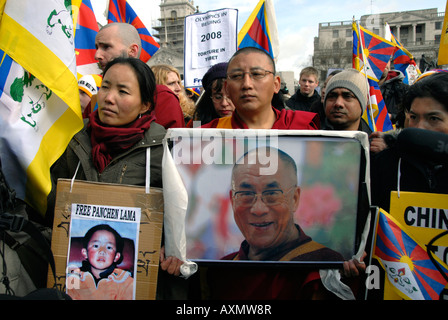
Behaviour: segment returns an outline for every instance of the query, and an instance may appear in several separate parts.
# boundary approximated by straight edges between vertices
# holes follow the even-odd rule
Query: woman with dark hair
[[[46,221],[51,228],[54,213],[57,179],[61,178],[118,184],[145,186],[149,177],[150,187],[162,187],[162,170],[163,142],[166,132],[164,127],[156,123],[152,110],[154,106],[154,93],[156,89],[156,81],[153,73],[147,64],[137,58],[117,58],[108,63],[103,74],[103,80],[98,93],[98,109],[91,113],[88,119],[84,119],[85,126],[70,141],[64,153],[51,168],[52,182],[52,189],[48,199]],[[182,261],[174,257],[166,257],[161,254],[160,259],[161,268],[171,274],[179,275]],[[150,177],[145,173],[148,165],[150,169]]]
[[[381,207],[388,212],[390,204],[390,192],[396,190],[415,192],[448,194],[448,155],[442,146],[448,145],[448,72],[440,71],[422,78],[409,87],[409,90],[403,102],[406,115],[404,129],[397,134],[389,136],[390,142],[389,148],[372,155],[371,168],[371,180],[372,204]]]
[[[150,164],[150,185],[154,187],[162,187],[162,180],[161,163],[163,152],[162,141],[166,132],[165,128],[155,122],[155,118],[152,112],[154,104],[155,78],[150,68],[143,62],[135,58],[118,58],[111,61],[105,68],[102,83],[98,93],[98,109],[90,114],[88,119],[84,119],[84,128],[76,134],[70,142],[65,152],[57,161],[52,168],[53,187],[48,200],[48,209],[46,217],[51,226],[53,215],[57,178],[62,178],[131,185],[146,186],[146,164]]]
[[[443,132],[448,134],[448,72],[444,71],[439,71],[424,76],[420,78],[410,87],[408,92],[403,101],[403,106],[406,114],[405,127],[412,127]]]
[[[227,96],[224,91],[224,83],[226,76],[227,63],[218,63],[210,68],[203,77],[202,84],[204,90],[196,105],[196,109],[193,117],[193,121],[200,121],[200,125],[208,123],[216,118],[231,116],[235,108],[231,100]],[[193,124],[191,120],[186,126],[191,128]]]

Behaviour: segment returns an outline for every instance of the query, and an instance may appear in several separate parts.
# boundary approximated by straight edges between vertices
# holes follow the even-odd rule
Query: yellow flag
[[[445,15],[444,19],[439,48],[438,61],[438,65],[443,65],[448,64],[448,18],[447,14],[448,8],[448,0],[447,2],[445,11]]]
[[[46,209],[46,198],[51,189],[50,168],[65,150],[71,137],[83,127],[77,80],[73,21],[71,14],[71,0],[47,0],[38,2],[30,0],[0,0],[0,86],[0,151],[2,166],[9,184],[15,190],[18,197],[23,199],[43,214]]]

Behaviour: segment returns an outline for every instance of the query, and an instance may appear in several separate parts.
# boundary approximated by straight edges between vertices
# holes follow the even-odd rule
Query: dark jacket
[[[395,144],[388,148],[378,153],[371,155],[371,202],[373,206],[378,206],[388,212],[390,207],[390,191],[398,191],[398,174],[400,171],[400,191],[448,194],[448,153],[440,148],[440,145],[448,145],[448,135],[443,133],[430,131],[422,129],[408,128],[401,131],[398,135]]]
[[[358,126],[358,131],[362,131],[367,133],[370,136],[371,133],[373,132],[369,126],[363,118],[361,118],[360,121],[359,128]],[[322,130],[336,130],[331,123],[329,123],[327,118],[325,118],[322,126]]]
[[[102,173],[99,173],[94,165],[92,158],[90,135],[87,130],[88,119],[84,119],[85,127],[74,136],[63,154],[52,167],[51,171],[52,183],[52,190],[48,198],[48,213],[53,216],[57,179],[60,178],[73,179],[79,162],[80,166],[75,179],[88,181],[130,185],[145,186],[146,176],[146,149],[151,147],[150,162],[150,187],[162,187],[162,165],[163,147],[162,143],[166,130],[159,124],[152,122],[150,127],[145,133],[143,139],[128,150],[113,159],[106,167]]]
[[[293,110],[295,110],[310,111],[311,105],[316,101],[320,100],[320,96],[316,90],[315,90],[313,95],[310,97],[305,96],[300,93],[300,89],[298,89],[294,95],[289,99],[286,101],[286,105]]]
[[[404,97],[407,92],[409,85],[403,83],[404,75],[401,71],[397,70],[391,70],[388,74],[385,82],[380,86],[380,90],[385,104],[388,112],[392,115],[391,119],[394,124],[398,115],[402,107],[401,105]]]

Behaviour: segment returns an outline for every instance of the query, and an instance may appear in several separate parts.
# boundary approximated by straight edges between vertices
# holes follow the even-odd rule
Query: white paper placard
[[[215,64],[228,61],[235,52],[237,47],[237,21],[238,13],[237,9],[220,9],[209,11],[203,13],[191,15],[185,18],[184,79],[184,86],[188,88],[191,87],[198,87],[202,85],[202,78],[209,68]]]

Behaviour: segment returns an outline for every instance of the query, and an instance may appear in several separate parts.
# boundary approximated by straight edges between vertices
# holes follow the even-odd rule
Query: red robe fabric
[[[165,127],[165,129],[172,128],[176,128],[185,127],[185,122],[182,110],[178,98],[173,91],[164,85],[156,85],[156,93],[154,97],[155,103],[154,111],[155,118],[155,122]]]
[[[277,118],[271,129],[288,130],[318,130],[320,127],[320,122],[319,117],[316,113],[301,111],[288,110],[284,109],[280,111],[274,108],[273,109],[276,114]],[[214,119],[209,124],[205,124],[200,128],[212,128],[235,129],[248,129],[248,127],[238,115],[235,111],[232,116]]]
[[[310,265],[304,268],[277,264],[267,265],[238,266],[237,264],[209,267],[207,273],[208,287],[211,299],[222,300],[271,300],[275,299],[282,300],[305,300],[336,299],[334,295],[325,289],[321,281],[317,265]],[[294,241],[283,245],[266,257],[266,261],[285,261],[282,257],[286,257],[288,252],[296,253],[286,261],[334,261],[344,261],[343,257],[337,252],[313,242],[311,238],[305,234],[300,227],[296,224],[300,237]],[[226,256],[221,260],[248,260],[247,253],[249,249],[248,243],[244,240],[239,251]],[[299,250],[303,245],[314,243],[309,249]]]

